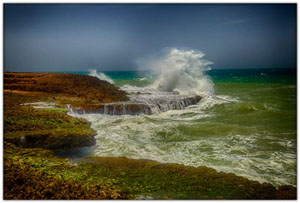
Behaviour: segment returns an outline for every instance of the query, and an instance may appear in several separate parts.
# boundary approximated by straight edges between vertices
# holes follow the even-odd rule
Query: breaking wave
[[[147,58],[138,61],[138,65],[141,69],[150,71],[154,75],[155,81],[148,87],[161,91],[170,92],[174,91],[179,93],[182,95],[200,94],[207,93],[213,94],[214,92],[213,83],[209,77],[205,75],[205,71],[210,69],[209,65],[213,63],[209,61],[202,58],[206,55],[200,51],[194,50],[187,50],[172,48],[165,51],[162,56]]]
[[[89,76],[92,76],[104,81],[109,82],[109,83],[114,84],[114,81],[109,77],[103,73],[101,72],[97,72],[97,70],[95,69],[90,69],[89,72]]]

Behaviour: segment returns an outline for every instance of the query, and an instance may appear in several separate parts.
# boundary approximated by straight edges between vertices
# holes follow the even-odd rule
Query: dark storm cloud
[[[10,71],[67,71],[86,70],[90,68],[96,68],[104,70],[126,70],[135,69],[135,62],[138,58],[158,52],[167,47],[182,47],[200,50],[205,53],[207,59],[214,62],[213,68],[237,68],[296,67],[296,4],[175,4],[50,4],[4,4],[4,50],[5,70]]]

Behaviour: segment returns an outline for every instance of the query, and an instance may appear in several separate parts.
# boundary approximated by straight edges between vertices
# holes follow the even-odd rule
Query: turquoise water
[[[95,115],[81,115],[92,122],[92,127],[97,130],[97,145],[93,155],[100,156],[126,156],[130,158],[152,159],[162,162],[169,162],[195,166],[205,165],[214,168],[219,171],[230,172],[255,180],[272,183],[276,186],[284,184],[296,185],[296,151],[297,141],[296,126],[296,71],[292,69],[215,69],[206,72],[213,82],[214,90],[214,95],[204,95],[202,101],[183,110],[174,110],[154,115],[124,116]],[[115,85],[121,88],[125,85],[144,87],[153,83],[154,78],[147,72],[121,71],[117,72],[102,72],[113,79]],[[87,72],[75,73],[80,74],[89,74]]]

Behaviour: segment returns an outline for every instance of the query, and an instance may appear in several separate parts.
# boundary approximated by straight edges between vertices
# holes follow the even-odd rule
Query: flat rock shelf
[[[201,96],[195,95],[184,96],[174,93],[164,92],[160,92],[156,91],[155,94],[147,92],[142,93],[138,92],[129,94],[129,101],[123,102],[106,103],[100,104],[95,104],[85,105],[84,109],[79,107],[73,107],[68,106],[69,110],[73,113],[82,114],[94,113],[98,114],[117,115],[136,115],[143,114],[150,115],[171,110],[179,110],[183,109],[188,106],[197,104],[201,100]]]

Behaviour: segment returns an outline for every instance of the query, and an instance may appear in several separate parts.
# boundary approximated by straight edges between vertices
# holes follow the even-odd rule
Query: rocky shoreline
[[[4,199],[143,199],[147,198],[160,199],[296,199],[296,188],[292,186],[282,186],[277,189],[270,184],[264,184],[231,174],[219,172],[207,167],[193,167],[176,164],[163,164],[153,161],[128,159],[124,157],[114,158],[87,157],[78,160],[57,157],[52,150],[66,150],[74,148],[87,147],[95,145],[95,132],[87,121],[67,115],[66,105],[77,113],[104,113],[112,115],[130,114],[135,115],[141,113],[149,114],[153,113],[144,104],[128,104],[130,97],[123,91],[106,82],[93,77],[81,75],[48,73],[4,73]],[[34,108],[32,103],[43,102],[55,104],[53,108]],[[199,102],[200,97],[194,97],[182,102],[190,105]],[[167,104],[180,109],[180,104]]]
[[[129,101],[127,102],[117,102],[113,103],[97,104],[85,105],[84,108],[74,106],[70,108],[71,111],[78,114],[87,114],[91,113],[111,115],[138,115],[142,114],[149,115],[155,114],[157,112],[164,112],[170,110],[178,110],[183,109],[188,106],[196,104],[201,100],[201,96],[193,96],[191,97],[187,97],[171,102],[160,101],[156,103],[152,104],[138,103],[133,103]]]

